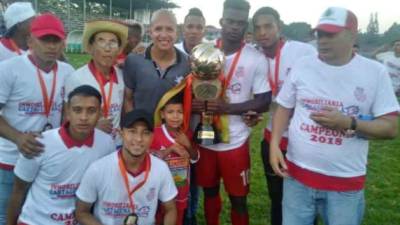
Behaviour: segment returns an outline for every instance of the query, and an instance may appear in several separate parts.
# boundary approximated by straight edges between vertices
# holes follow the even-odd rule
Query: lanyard
[[[279,72],[280,62],[281,50],[284,44],[284,41],[279,41],[278,46],[275,53],[275,57],[276,61],[275,62],[274,75],[274,79],[273,79],[270,66],[270,61],[267,57],[269,63],[268,68],[268,79],[270,87],[271,87],[272,95],[275,96],[277,95],[279,83]]]
[[[104,87],[106,83],[107,82],[104,82],[101,76],[102,76],[100,71],[97,70],[93,64],[93,68],[95,78],[98,83],[103,100],[103,114],[104,118],[107,118],[109,114],[111,103],[112,98],[113,82],[110,77],[108,95],[106,96]]]
[[[19,55],[23,54],[22,53],[20,49],[16,44],[14,41],[15,40],[9,39],[9,41],[13,49],[11,49]]]
[[[55,93],[57,76],[57,64],[53,67],[52,72],[53,70],[53,76],[52,85],[51,89],[50,98],[49,97],[47,91],[46,85],[42,74],[39,68],[34,61],[32,57],[29,57],[32,61],[36,68],[39,81],[43,98],[44,111],[44,115],[45,113],[46,117],[49,117],[52,105],[53,105]]]
[[[122,149],[118,154],[119,168],[124,181],[126,191],[127,191],[129,199],[130,206],[133,214],[135,209],[134,204],[133,194],[140,188],[144,185],[148,178],[150,170],[150,158],[148,154],[145,157],[145,172],[144,179],[131,190],[130,190],[128,177],[126,168],[122,158]]]
[[[229,85],[231,80],[233,76],[233,74],[236,69],[237,64],[241,55],[243,49],[245,45],[246,44],[242,43],[240,48],[238,52],[236,54],[231,65],[227,76],[224,80],[223,87],[223,92],[221,93],[225,93],[226,90]],[[223,40],[219,39],[217,41],[217,48],[222,48],[222,41]]]

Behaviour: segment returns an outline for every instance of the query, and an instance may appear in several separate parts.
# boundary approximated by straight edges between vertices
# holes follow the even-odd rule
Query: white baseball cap
[[[35,16],[35,12],[30,2],[16,2],[12,4],[6,9],[6,10],[4,14],[4,18],[7,30],[9,29],[18,23],[22,22],[30,18]]]
[[[342,31],[346,29],[351,31],[357,33],[358,29],[358,25],[357,18],[353,12],[344,8],[336,7],[328,7],[330,8],[326,9],[320,18],[318,24],[314,30],[327,32],[330,33],[337,33]]]

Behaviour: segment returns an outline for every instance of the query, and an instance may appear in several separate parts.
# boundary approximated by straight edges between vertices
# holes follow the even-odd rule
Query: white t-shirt
[[[111,106],[109,110],[109,115],[112,119],[113,129],[111,135],[115,141],[117,146],[122,145],[122,141],[118,131],[120,124],[120,119],[122,107],[124,92],[124,85],[122,71],[118,67],[114,67],[116,72],[117,79],[117,83],[113,82],[113,86],[111,100]],[[88,64],[76,70],[66,81],[65,86],[66,95],[65,93],[65,102],[67,102],[69,93],[79,86],[84,85],[89,85],[97,89],[101,93],[99,84],[94,76],[90,70]],[[109,90],[111,81],[108,81],[104,87],[105,94],[108,97]],[[102,100],[102,107],[104,103]]]
[[[118,152],[115,152],[93,163],[86,172],[82,179],[81,184],[76,194],[79,199],[88,203],[94,203],[94,215],[102,224],[113,225],[122,225],[125,217],[132,213],[131,211],[128,194],[125,188],[124,180],[120,172],[118,161]],[[158,201],[165,202],[172,200],[178,194],[172,176],[166,163],[154,156],[150,156],[151,167],[146,183],[133,194],[133,202],[138,219],[138,225],[153,225],[155,221],[155,215],[157,208]],[[131,176],[128,172],[128,179],[130,184],[130,188],[134,187],[144,179],[144,172],[135,177]]]
[[[9,59],[0,63],[0,103],[4,104],[1,112],[4,119],[13,127],[21,132],[27,132],[31,131],[38,132],[42,130],[46,123],[50,123],[55,128],[60,126],[61,115],[64,93],[64,83],[67,76],[71,74],[74,70],[70,65],[63,62],[57,61],[57,78],[54,99],[49,118],[45,117],[44,110],[43,99],[36,66],[31,62],[27,54]],[[0,137],[0,163],[14,165],[18,157],[18,153],[17,146],[12,142]],[[48,73],[41,71],[42,76],[44,80],[49,98],[51,93],[53,77],[53,70]]]
[[[190,56],[190,53],[186,52],[184,45],[184,44],[183,40],[182,42],[175,44],[175,48],[176,48],[185,54],[185,55]]]
[[[323,107],[327,106],[336,108],[345,115],[350,116],[369,115],[375,117],[398,111],[400,109],[391,86],[388,74],[383,65],[356,54],[348,64],[341,66],[331,66],[321,61],[317,55],[304,57],[296,62],[284,84],[277,98],[277,102],[285,108],[295,108],[289,128],[289,141],[287,159],[291,162],[304,169],[324,175],[345,178],[362,176],[366,174],[366,168],[368,148],[368,141],[346,133],[325,128],[311,120],[310,113],[319,111]]]
[[[261,94],[270,91],[270,87],[266,80],[266,77],[268,65],[264,56],[254,48],[246,44],[243,49],[230,83],[227,89],[226,94],[229,99],[229,103],[242,103],[252,99],[254,94]],[[221,143],[205,147],[209,149],[217,151],[228,151],[239,147],[245,143],[250,134],[250,129],[243,121],[241,115],[229,115],[229,125],[230,143]],[[234,58],[238,52],[226,57],[224,72],[225,76],[227,76]]]
[[[376,58],[385,65],[389,73],[392,83],[395,92],[400,91],[400,57],[396,57],[393,51],[389,51],[391,52],[385,52],[377,55]]]
[[[83,144],[81,147],[73,146],[69,146],[69,140],[62,139],[61,129],[66,130],[63,126],[62,128],[54,129],[43,133],[43,137],[40,141],[45,144],[45,150],[40,156],[30,159],[20,156],[14,170],[16,176],[27,182],[32,182],[19,218],[20,221],[30,225],[39,225],[44,224],[48,225],[55,224],[74,224],[75,197],[75,193],[78,186],[84,173],[91,163],[115,150],[111,137],[100,130],[95,130],[91,147]]]
[[[5,46],[4,45],[4,44],[0,42],[0,62],[20,55],[16,52],[12,51],[8,48]],[[20,49],[21,53],[22,54],[26,54],[27,51],[21,50]]]
[[[310,55],[315,55],[317,53],[314,47],[308,44],[296,41],[285,41],[285,42],[281,50],[280,61],[279,65],[278,88],[278,93],[282,86],[284,81],[288,75],[296,61],[302,57]],[[272,59],[267,57],[267,61],[269,62],[269,68],[273,82],[274,82],[275,75],[276,57]],[[269,118],[268,123],[266,128],[270,131],[272,130],[272,122],[274,111],[273,113],[274,108],[273,107],[269,113]],[[274,95],[272,98],[273,105],[276,101]],[[287,138],[287,130],[283,136]],[[268,70],[267,72],[267,77],[268,75]],[[267,78],[267,83],[268,81],[268,76]]]

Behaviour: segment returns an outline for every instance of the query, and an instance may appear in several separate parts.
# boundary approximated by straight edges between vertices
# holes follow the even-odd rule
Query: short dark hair
[[[178,93],[167,101],[162,108],[162,111],[167,105],[174,104],[183,104],[183,95],[182,93]]]
[[[128,35],[134,34],[140,36],[138,37],[142,37],[143,30],[142,27],[139,23],[132,23],[134,24],[130,24],[126,25],[128,26]]]
[[[234,9],[246,11],[248,12],[250,9],[250,4],[245,0],[225,0],[224,5],[224,10],[227,9]]]
[[[96,33],[95,33],[90,37],[88,43],[89,41],[90,46],[91,44],[92,46],[95,40],[96,35],[99,33],[103,32],[107,32],[114,33],[106,30],[103,31],[100,31]],[[116,36],[118,41],[118,45],[121,46],[122,42],[122,41],[118,35],[116,33],[115,36]]]
[[[254,26],[256,24],[258,16],[263,15],[269,15],[273,16],[279,26],[280,24],[280,15],[277,10],[274,9],[270,7],[263,7],[259,9],[258,9],[253,16],[252,21]]]
[[[68,104],[74,96],[81,96],[90,97],[94,97],[98,100],[101,105],[102,101],[102,97],[99,91],[93,87],[89,85],[81,85],[76,88],[71,92],[68,95]]]
[[[186,22],[187,17],[191,16],[195,16],[200,17],[204,19],[205,19],[202,12],[199,8],[194,7],[194,8],[189,9],[189,11],[187,15],[185,16],[184,21]]]

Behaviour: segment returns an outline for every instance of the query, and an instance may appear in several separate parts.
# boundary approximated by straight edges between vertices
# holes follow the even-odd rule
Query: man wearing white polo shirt
[[[101,94],[103,99],[102,104],[102,116],[98,123],[97,127],[108,134],[112,135],[117,145],[121,145],[121,140],[119,136],[118,131],[122,106],[124,90],[124,85],[122,71],[115,65],[115,61],[118,55],[127,43],[128,29],[125,25],[114,21],[106,20],[95,20],[85,24],[83,36],[83,46],[86,52],[90,54],[92,58],[90,62],[77,70],[68,77],[65,84],[66,96],[79,85],[89,85],[97,89]]]
[[[368,138],[378,138],[387,139],[396,137],[399,107],[387,71],[383,65],[353,53],[353,48],[357,35],[357,17],[350,11],[343,8],[331,7],[326,10],[321,17],[316,28],[318,48],[318,55],[303,57],[296,62],[277,97],[278,107],[273,120],[270,150],[270,163],[276,174],[284,177],[283,203],[283,225],[301,225],[312,224],[316,214],[320,214],[326,224],[335,225],[339,224],[354,225],[361,224],[365,204],[364,199],[364,189],[368,149]],[[285,161],[279,145],[283,133],[288,126],[290,117],[293,112],[288,133],[288,147]]]
[[[18,224],[35,225],[44,224],[49,225],[54,224],[77,224],[74,218],[75,202],[75,192],[80,184],[81,178],[89,165],[94,161],[114,151],[115,149],[112,138],[104,132],[95,129],[96,124],[101,114],[101,94],[91,86],[85,85],[76,88],[69,95],[66,110],[69,120],[62,127],[45,132],[40,140],[45,146],[44,152],[39,156],[31,159],[21,156],[18,161],[14,170],[15,175],[15,182],[8,209],[7,224],[12,225]]]
[[[18,158],[19,152],[28,157],[34,157],[39,155],[43,150],[43,145],[35,139],[41,131],[60,126],[61,115],[64,90],[64,81],[67,76],[73,72],[73,68],[69,65],[65,63],[57,61],[64,48],[65,33],[62,21],[53,14],[46,13],[34,18],[31,24],[31,35],[28,40],[28,44],[30,47],[30,54],[15,57],[0,63],[0,107],[1,111],[0,124],[0,225],[4,224],[5,216],[5,209],[11,192],[13,180],[13,175],[12,170]]]
[[[2,61],[25,53],[28,48],[27,41],[29,35],[29,31],[30,24],[35,14],[34,10],[31,3],[27,2],[15,2],[8,7],[4,13],[4,19],[7,30],[3,38],[0,39],[0,61]]]
[[[177,190],[167,163],[148,153],[153,137],[153,116],[140,108],[123,115],[121,126],[121,136],[123,140],[123,145],[120,150],[105,157],[93,163],[88,169],[82,179],[81,184],[76,194],[78,199],[76,209],[76,216],[79,223],[83,225],[98,225],[102,224],[113,225],[149,225],[155,223],[155,216],[159,201],[165,211],[163,222],[164,225],[175,225],[177,213],[174,199],[177,194]]]

